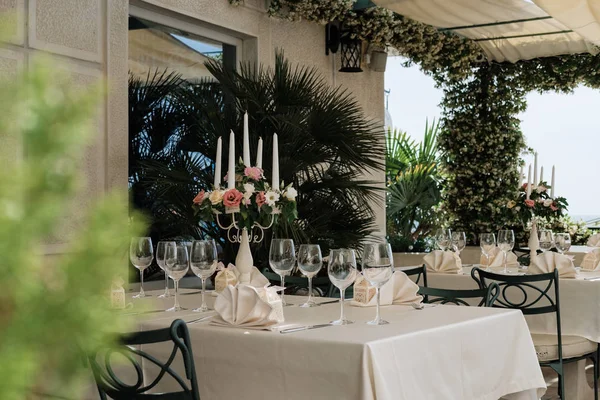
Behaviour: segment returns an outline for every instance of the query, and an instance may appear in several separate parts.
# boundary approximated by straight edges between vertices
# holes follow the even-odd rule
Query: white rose
[[[244,189],[244,193],[243,195],[244,199],[249,200],[252,195],[255,191],[255,186],[253,185],[255,184],[247,183],[243,185]]]
[[[209,197],[208,197],[212,205],[216,205],[222,202],[224,193],[224,191],[220,190],[214,190],[214,191],[210,193]]]
[[[546,207],[551,207],[549,206],[553,204],[553,199],[547,199],[543,201],[543,205]]]
[[[295,200],[297,196],[297,190],[292,187],[290,187],[285,191],[284,196],[285,198],[291,201],[295,201]]]
[[[277,193],[273,191],[269,191],[265,193],[265,200],[266,204],[270,206],[274,206],[277,201],[278,201],[280,197],[279,193]]]

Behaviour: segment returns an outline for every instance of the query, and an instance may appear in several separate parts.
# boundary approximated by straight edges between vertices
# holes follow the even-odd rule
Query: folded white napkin
[[[259,271],[257,267],[253,267],[248,285],[257,288],[261,288],[270,283],[268,279]],[[233,266],[233,269],[239,282],[241,274],[237,268],[237,267]]]
[[[433,272],[442,273],[457,274],[462,273],[462,263],[458,253],[447,251],[436,250],[425,255],[423,259],[428,271]]]
[[[216,296],[229,284],[234,286],[240,282],[240,272],[235,265],[230,263],[225,268],[223,263],[219,262],[217,269],[219,272],[215,278],[215,290],[211,295]],[[248,285],[257,288],[262,288],[270,284],[269,280],[255,267],[253,267]],[[230,274],[227,272],[232,272],[235,279],[233,277],[229,278]]]
[[[504,267],[504,256],[502,251],[496,246],[490,255],[489,260],[490,258],[490,263],[489,267],[493,268],[496,267]],[[519,267],[518,259],[515,253],[511,251],[507,255],[507,267]],[[487,267],[487,258],[482,254],[480,258],[480,263],[482,267]]]
[[[403,271],[395,271],[391,279],[380,288],[380,305],[389,305],[393,304],[400,305],[406,305],[412,303],[420,304],[423,299],[418,293],[419,288]],[[375,289],[360,275],[355,282],[354,291],[355,295],[353,300],[351,301],[351,305],[361,307],[376,306],[376,296],[373,295]],[[366,290],[367,296],[358,295],[357,290],[361,291]]]
[[[553,252],[547,251],[544,253],[536,256],[532,258],[529,268],[529,272],[533,274],[547,273],[552,272],[556,269],[558,269],[560,278],[576,278],[576,271],[574,266],[572,257]]]
[[[588,239],[587,246],[594,247],[600,247],[600,233],[598,233],[593,235]]]
[[[600,247],[597,247],[590,251],[591,252],[586,253],[581,264],[581,268],[585,270],[596,270],[600,268]]]
[[[219,314],[212,319],[211,324],[219,326],[230,326],[248,329],[268,329],[278,321],[271,317],[273,309],[268,303],[262,300],[257,290],[252,286],[238,284],[237,286],[227,286],[215,301],[215,310]]]

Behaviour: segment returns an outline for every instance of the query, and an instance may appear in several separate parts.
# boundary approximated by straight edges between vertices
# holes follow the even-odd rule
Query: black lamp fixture
[[[349,73],[364,72],[361,68],[362,42],[360,39],[352,37],[352,33],[348,30],[344,30],[339,21],[336,21],[326,24],[326,55],[329,55],[330,52],[335,54],[341,46],[341,67],[338,72],[351,72]]]

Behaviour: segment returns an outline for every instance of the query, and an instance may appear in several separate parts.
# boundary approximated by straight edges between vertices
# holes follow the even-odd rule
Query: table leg
[[[582,360],[575,363],[564,364],[565,394],[565,398],[583,400],[593,400],[594,398],[593,388],[588,385],[587,380],[585,367],[586,365],[586,360]]]

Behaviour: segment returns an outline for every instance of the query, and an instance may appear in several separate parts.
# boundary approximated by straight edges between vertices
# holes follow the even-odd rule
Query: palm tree
[[[139,136],[155,136],[165,145],[150,157],[145,156],[130,175],[142,177],[134,180],[144,188],[138,191],[145,200],[135,202],[151,213],[157,235],[187,235],[198,237],[205,235],[219,239],[225,250],[226,259],[231,260],[235,254],[225,239],[224,233],[211,223],[199,223],[193,215],[191,200],[200,189],[211,190],[213,181],[213,164],[217,138],[223,137],[223,148],[228,148],[229,130],[242,133],[243,113],[247,111],[249,115],[250,143],[256,143],[261,136],[264,142],[264,167],[267,178],[271,173],[270,158],[273,132],[279,135],[280,179],[299,188],[297,198],[299,219],[291,223],[282,223],[271,231],[269,235],[294,238],[297,243],[319,243],[325,252],[334,247],[360,247],[361,240],[376,230],[371,203],[379,198],[374,182],[362,178],[365,171],[382,167],[384,149],[379,139],[381,132],[380,124],[366,119],[358,103],[345,90],[329,87],[315,69],[291,65],[281,54],[277,54],[274,68],[256,67],[249,64],[241,65],[239,71],[229,70],[216,60],[208,62],[207,67],[216,79],[192,84],[179,80],[160,107],[175,107],[174,118],[180,126],[171,130],[169,124],[162,123],[155,127],[152,118],[145,117],[146,125],[131,136],[133,146],[139,145],[133,140]],[[268,257],[268,237],[253,251],[256,265],[264,265]],[[131,83],[130,90],[138,91],[148,84],[163,84],[155,81]],[[236,136],[236,154],[242,154],[242,134]]]
[[[388,236],[391,242],[400,244],[411,245],[417,240],[429,234],[438,222],[438,214],[435,209],[441,200],[441,178],[438,168],[439,160],[437,144],[437,133],[440,127],[434,120],[432,124],[426,123],[424,139],[421,143],[415,142],[406,132],[390,130],[386,138],[386,169],[388,182],[387,211]]]

